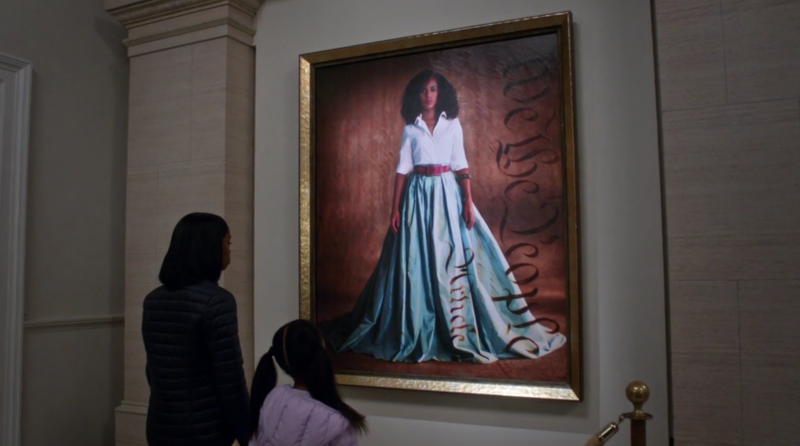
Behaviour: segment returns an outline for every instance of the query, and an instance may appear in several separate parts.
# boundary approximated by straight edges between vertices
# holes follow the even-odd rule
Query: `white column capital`
[[[124,42],[129,48],[130,57],[221,37],[229,37],[251,46],[255,32],[255,16],[264,0],[105,0],[105,9],[127,27],[129,34]]]

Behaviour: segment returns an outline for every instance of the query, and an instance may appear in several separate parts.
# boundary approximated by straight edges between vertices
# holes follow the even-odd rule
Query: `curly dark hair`
[[[450,82],[441,74],[427,68],[414,76],[408,84],[404,92],[402,102],[401,115],[407,124],[413,124],[422,111],[422,106],[420,98],[420,93],[425,87],[425,86],[433,77],[436,81],[438,86],[438,99],[436,105],[436,114],[438,115],[442,112],[446,113],[448,119],[453,119],[458,116],[459,108],[456,90]]]

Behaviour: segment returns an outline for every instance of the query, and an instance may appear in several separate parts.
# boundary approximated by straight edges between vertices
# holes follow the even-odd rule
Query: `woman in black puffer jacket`
[[[147,418],[147,441],[150,446],[229,446],[236,440],[245,446],[249,438],[248,396],[238,335],[237,308],[233,295],[218,285],[221,273],[230,264],[230,232],[222,217],[203,213],[193,213],[182,218],[176,226],[159,275],[162,286],[151,292],[144,300],[142,331],[147,357],[146,375],[151,389]]]

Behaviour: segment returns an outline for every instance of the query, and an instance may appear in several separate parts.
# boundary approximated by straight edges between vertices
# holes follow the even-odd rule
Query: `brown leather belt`
[[[450,167],[447,165],[418,165],[414,167],[414,173],[427,176],[440,176],[444,173],[450,172]]]

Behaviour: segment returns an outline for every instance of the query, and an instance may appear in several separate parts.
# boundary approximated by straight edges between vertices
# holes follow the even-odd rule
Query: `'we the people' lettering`
[[[528,290],[513,295],[509,289],[506,295],[492,297],[495,302],[504,302],[509,310],[516,314],[522,314],[530,310],[526,299],[538,295],[538,289],[533,284],[539,277],[540,272],[535,262],[540,253],[539,245],[552,245],[560,238],[556,235],[544,238],[540,235],[557,223],[560,216],[560,205],[539,196],[539,217],[533,225],[528,221],[522,222],[514,215],[515,211],[528,206],[521,201],[525,194],[540,194],[541,188],[536,176],[541,165],[553,165],[561,162],[561,152],[548,137],[548,132],[558,113],[557,107],[542,105],[542,100],[554,94],[546,81],[551,74],[546,59],[538,57],[505,66],[502,76],[507,79],[502,94],[516,104],[503,116],[503,125],[511,130],[524,129],[529,133],[519,140],[507,142],[499,141],[492,147],[496,155],[496,167],[508,180],[503,195],[494,199],[501,201],[503,212],[499,230],[500,242],[505,250],[505,255],[510,263],[506,275],[514,274],[516,284]],[[548,318],[539,318],[513,327],[520,328],[544,322],[553,324],[548,331],[553,333],[559,330],[557,322]],[[505,348],[509,349],[515,342],[526,341],[532,343],[531,351],[539,349],[534,341],[525,337],[518,337],[511,340]],[[524,237],[515,237],[516,243],[509,247],[505,246],[508,232]],[[525,259],[512,262],[512,256],[518,250]],[[530,125],[545,118],[545,125]],[[514,303],[521,299],[521,303]]]

